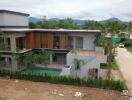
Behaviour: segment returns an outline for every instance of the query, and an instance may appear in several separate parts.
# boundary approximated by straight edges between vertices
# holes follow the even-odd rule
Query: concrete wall
[[[25,33],[7,33],[3,36],[10,38],[10,47],[12,52],[15,52],[16,50],[16,38],[21,37],[25,37]]]
[[[95,33],[72,33],[69,35],[74,37],[74,44],[73,42],[74,46],[75,49],[76,45],[76,36],[84,37],[83,38],[83,49],[88,50],[95,50],[94,39],[95,41],[95,34],[97,33],[93,34]]]
[[[0,26],[28,26],[28,18],[29,17],[20,15],[16,14],[18,15],[7,13],[1,13],[0,16]]]
[[[106,63],[107,59],[107,56],[103,56],[102,58],[98,58],[90,56],[82,56],[71,54],[71,53],[70,51],[67,55],[67,63],[65,64],[70,65],[71,65],[71,76],[76,76],[76,72],[75,67],[73,63],[75,58],[79,59],[84,61],[84,64],[82,65],[80,70],[79,71],[78,69],[77,76],[83,78],[84,77],[88,77],[88,69],[93,68],[99,69],[98,70],[98,78],[100,75],[100,63]]]

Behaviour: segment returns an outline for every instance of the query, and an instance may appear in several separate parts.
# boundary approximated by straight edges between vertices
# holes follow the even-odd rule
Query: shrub
[[[110,89],[114,90],[121,91],[128,88],[126,86],[124,83],[124,82],[112,80],[104,80],[100,78],[98,79],[93,79],[95,80],[91,79],[82,78],[74,77],[76,78],[69,76],[70,77],[62,76],[52,76],[48,74],[34,74],[33,72],[26,74],[28,73],[15,72],[3,70],[0,70],[0,76],[4,77],[8,76],[12,79],[30,80],[36,82],[45,82],[59,84],[74,85],[78,86],[93,87],[97,88]]]

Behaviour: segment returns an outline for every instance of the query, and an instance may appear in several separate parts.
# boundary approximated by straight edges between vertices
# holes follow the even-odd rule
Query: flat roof
[[[102,58],[103,56],[103,52],[99,51],[95,51],[85,50],[81,50],[77,49],[79,50],[76,49],[75,50],[77,54],[77,55],[82,56],[89,56],[98,58]]]
[[[18,12],[14,11],[6,10],[0,9],[0,13],[7,13],[20,15],[25,16],[29,16],[29,14],[25,13]]]
[[[46,32],[80,32],[85,33],[89,32],[94,33],[101,33],[101,30],[78,30],[64,29],[0,29],[0,31],[7,32],[28,32],[33,31]]]

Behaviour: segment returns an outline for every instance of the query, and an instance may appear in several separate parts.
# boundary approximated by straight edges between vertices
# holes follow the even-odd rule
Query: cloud
[[[74,18],[87,19],[91,19],[100,20],[105,19],[111,17],[117,17],[123,20],[128,20],[132,19],[131,13],[132,14],[131,10],[132,2],[131,0],[0,0],[0,9],[4,9],[13,10],[17,11],[24,12],[31,14],[31,16],[37,16],[41,17],[43,16],[47,16],[47,18],[55,17],[64,18],[69,17]]]

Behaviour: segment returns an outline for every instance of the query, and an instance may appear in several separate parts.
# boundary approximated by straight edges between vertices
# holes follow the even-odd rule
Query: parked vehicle
[[[124,44],[122,43],[120,43],[119,46],[119,48],[124,48]]]

